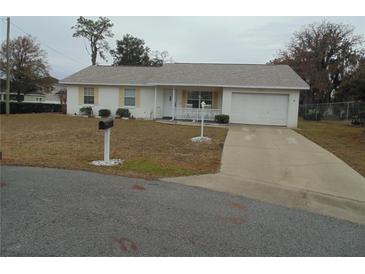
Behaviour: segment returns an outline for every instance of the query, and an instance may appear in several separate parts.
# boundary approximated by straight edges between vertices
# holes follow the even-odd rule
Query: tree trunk
[[[92,42],[91,47],[91,59],[93,67],[95,64],[96,66],[97,52],[97,48],[94,42],[93,44]]]

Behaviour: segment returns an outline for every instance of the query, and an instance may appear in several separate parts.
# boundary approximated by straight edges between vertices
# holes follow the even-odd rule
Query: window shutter
[[[124,107],[124,96],[125,92],[124,91],[124,87],[120,87],[119,90],[119,105],[120,107]]]
[[[97,105],[95,106],[99,105],[99,89],[100,88],[96,87],[94,89],[94,105]]]
[[[215,90],[214,92],[213,90],[213,96],[212,100],[213,102],[212,101],[213,107],[213,109],[218,109],[218,101],[219,91]]]
[[[84,103],[84,89],[83,87],[79,87],[78,96],[79,94],[79,105],[83,105]]]
[[[182,90],[182,101],[181,103],[182,107],[186,107],[187,101],[187,90]]]
[[[140,107],[140,87],[137,87],[135,93],[135,107],[138,107],[136,108]]]

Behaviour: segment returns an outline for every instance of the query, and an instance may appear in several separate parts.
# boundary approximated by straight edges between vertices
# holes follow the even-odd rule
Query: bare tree
[[[67,89],[64,87],[62,88],[56,93],[59,98],[61,106],[62,112],[65,113],[66,113],[67,96]]]
[[[49,69],[46,52],[40,48],[40,44],[36,42],[35,38],[28,36],[20,36],[10,41],[9,49],[10,47],[10,78],[12,85],[12,91],[18,92],[18,98],[20,98],[20,93],[26,93],[33,92],[42,87],[49,87],[49,82],[44,80],[49,78]],[[6,43],[4,42],[1,47],[0,52],[0,70],[5,73],[7,63],[6,58]]]
[[[325,21],[319,24],[312,24],[304,28],[302,31],[294,33],[293,37],[287,49],[280,52],[278,57],[270,62],[274,64],[288,64],[311,86],[310,98],[306,98],[306,101],[325,102],[329,102],[334,91],[340,86],[341,82],[355,71],[364,52],[362,47],[363,37],[354,33],[354,28],[348,25],[332,23]]]
[[[156,50],[151,53],[151,57],[150,58],[153,62],[153,60],[157,60],[163,64],[168,63],[173,63],[174,61],[172,57],[170,55],[168,51],[160,51]]]
[[[91,53],[90,53],[92,65],[96,65],[97,54],[104,60],[106,59],[105,52],[109,52],[109,46],[106,40],[107,37],[112,37],[115,35],[111,31],[113,24],[108,18],[104,17],[99,17],[99,19],[95,21],[80,16],[77,20],[77,23],[71,28],[75,30],[73,37],[81,37],[85,38],[89,41]]]

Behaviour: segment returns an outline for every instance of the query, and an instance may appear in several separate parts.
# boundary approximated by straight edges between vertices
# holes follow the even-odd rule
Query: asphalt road
[[[260,202],[242,197],[176,184],[157,181],[149,181],[77,171],[24,167],[10,167],[2,166],[1,171],[1,256],[8,256],[365,256],[365,226],[298,210]]]

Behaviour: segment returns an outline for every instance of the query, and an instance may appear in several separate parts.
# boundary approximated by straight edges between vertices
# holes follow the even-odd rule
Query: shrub
[[[304,116],[305,121],[306,120],[310,120],[317,121],[321,120],[321,115],[320,111],[319,111],[315,109],[308,109]]]
[[[110,117],[111,113],[112,112],[108,109],[100,109],[99,112],[99,116],[104,118],[109,117]]]
[[[124,117],[129,118],[131,115],[130,111],[128,110],[130,109],[122,108],[118,108],[116,112],[116,115],[120,117]]]
[[[86,107],[81,107],[80,109],[80,113],[84,115],[88,115],[89,117],[92,116],[93,110],[92,112],[92,107],[88,106]]]
[[[351,120],[352,125],[362,125],[362,127],[365,123],[365,111],[362,111],[357,114],[359,115],[354,115],[352,118],[352,122]]]
[[[218,114],[220,115],[215,115],[215,122],[218,123],[226,124],[229,123],[229,115],[223,114]]]
[[[20,113],[36,113],[55,112],[61,112],[61,104],[36,103],[16,102],[10,102],[10,112],[11,114]],[[0,102],[0,108],[1,114],[5,114],[6,110],[5,102],[1,101],[3,102]]]

